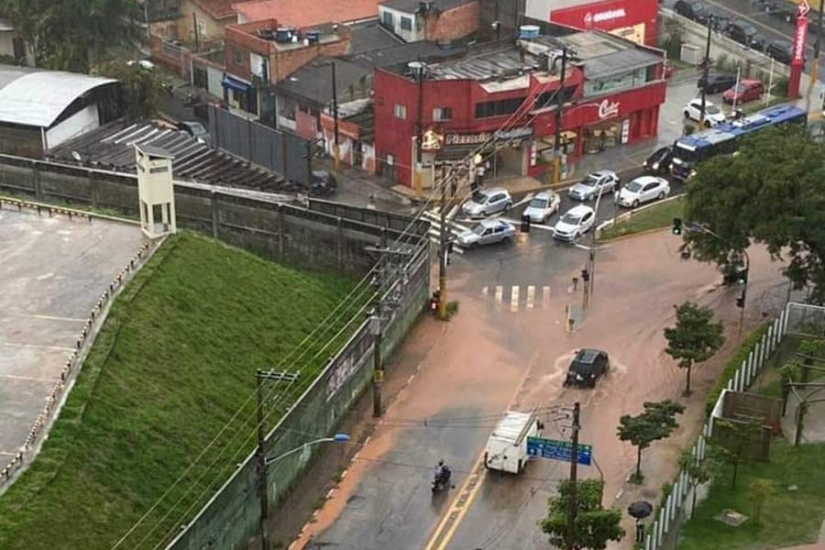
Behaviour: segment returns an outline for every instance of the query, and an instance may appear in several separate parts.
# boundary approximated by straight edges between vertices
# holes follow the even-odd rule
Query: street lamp
[[[350,442],[350,435],[343,433],[337,433],[331,437],[320,438],[307,442],[276,457],[265,457],[265,451],[259,446],[258,450],[259,460],[260,507],[261,509],[259,529],[261,541],[261,546],[262,550],[270,550],[266,525],[266,521],[269,515],[268,502],[268,492],[267,469],[270,465],[301,451],[305,451],[308,447],[319,444],[332,442],[339,443]]]
[[[339,172],[340,167],[339,121],[339,117],[337,93],[336,65],[334,60],[323,62],[319,62],[316,66],[320,67],[327,66],[331,67],[332,100],[333,104],[332,105],[334,124],[333,166],[335,172]]]

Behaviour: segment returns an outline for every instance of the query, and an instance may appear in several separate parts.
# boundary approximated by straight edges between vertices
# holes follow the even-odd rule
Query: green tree
[[[686,370],[686,382],[684,395],[688,396],[691,392],[691,368],[696,363],[702,363],[714,355],[724,343],[725,339],[722,324],[713,321],[713,312],[709,307],[701,306],[688,301],[678,306],[674,306],[676,310],[676,327],[664,328],[664,335],[668,343],[666,353],[676,360],[679,367]]]
[[[690,511],[690,516],[692,516],[695,509],[698,487],[710,481],[712,474],[711,464],[707,461],[699,460],[693,456],[692,451],[688,449],[681,454],[679,460],[680,469],[686,472],[692,489],[692,501]]]
[[[93,65],[99,61],[108,48],[130,44],[137,36],[137,29],[132,21],[138,7],[136,0],[0,0],[0,12],[10,20],[32,50],[38,67],[84,73],[88,73]]]
[[[756,422],[735,422],[718,418],[714,422],[714,436],[709,441],[710,458],[716,462],[719,467],[730,465],[733,469],[731,488],[735,488],[738,475],[739,466],[752,458],[751,447],[760,435],[761,425]]]
[[[620,440],[629,442],[637,448],[637,460],[634,478],[635,482],[640,483],[643,479],[641,471],[641,455],[643,450],[648,447],[652,442],[666,438],[679,426],[674,417],[683,412],[685,408],[682,404],[669,400],[658,402],[645,402],[643,412],[636,416],[624,415],[620,418],[620,422],[617,433]]]
[[[621,514],[617,509],[603,509],[602,500],[604,481],[589,479],[577,481],[576,496],[575,532],[571,534],[568,527],[568,519],[572,506],[570,480],[562,481],[558,487],[558,494],[548,499],[548,516],[539,522],[542,532],[548,534],[551,545],[561,548],[604,550],[609,541],[621,541],[626,531],[620,526]]]
[[[156,115],[160,109],[163,90],[161,78],[156,70],[142,68],[138,63],[128,64],[122,61],[113,61],[102,65],[101,74],[108,77],[116,79],[120,82],[119,108],[127,117],[137,120],[150,118]]]
[[[753,504],[754,508],[754,523],[759,524],[761,519],[761,515],[764,505],[767,500],[774,492],[774,486],[772,481],[767,479],[759,478],[752,481],[749,487],[749,497]]]
[[[683,234],[687,245],[697,259],[728,268],[733,264],[740,265],[743,251],[753,242],[765,244],[773,258],[787,261],[782,271],[798,289],[807,284],[812,287],[812,300],[817,303],[825,303],[825,188],[821,183],[825,178],[825,144],[819,143],[802,128],[788,126],[764,130],[743,140],[737,155],[720,155],[701,163],[688,184],[685,217],[688,221],[709,227],[718,237],[699,231],[687,231]]]

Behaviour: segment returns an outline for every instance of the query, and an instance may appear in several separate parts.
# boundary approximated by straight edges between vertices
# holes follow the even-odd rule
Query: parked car
[[[607,374],[610,368],[609,357],[606,352],[596,349],[585,348],[577,351],[569,366],[564,386],[577,385],[590,387],[594,387],[598,378]]]
[[[200,139],[206,142],[208,142],[210,138],[209,132],[207,130],[200,122],[194,121],[181,121],[176,124],[178,129],[187,133],[192,137]]]
[[[704,3],[697,0],[679,0],[675,3],[674,8],[675,12],[687,18],[702,24],[707,23],[707,8]]]
[[[723,29],[723,33],[731,39],[750,48],[759,49],[764,49],[764,38],[760,36],[755,27],[751,24],[743,20],[733,20]]]
[[[765,52],[768,56],[783,64],[790,65],[793,59],[793,44],[789,41],[774,41],[767,45]],[[806,56],[803,53],[803,64],[806,60]]]
[[[663,178],[655,176],[640,176],[630,182],[622,188],[620,192],[616,194],[616,203],[621,206],[634,208],[644,203],[659,199],[663,199],[670,194],[670,184]]]
[[[516,229],[514,225],[506,221],[499,219],[488,219],[480,222],[471,229],[460,233],[457,238],[457,242],[461,247],[473,249],[480,246],[498,243],[508,243],[512,241],[516,233]]]
[[[711,127],[726,121],[725,116],[723,112],[711,102],[706,100],[705,103],[705,116],[704,123],[706,127]],[[699,122],[701,119],[702,106],[700,97],[692,100],[685,106],[684,113],[685,118]]]
[[[709,73],[707,79],[703,76],[698,79],[697,86],[700,90],[704,89],[707,94],[713,94],[723,92],[736,84],[736,79],[735,75],[716,73]]]
[[[758,0],[764,11],[775,17],[782,19],[789,23],[795,21],[799,12],[798,4],[789,0]]]
[[[496,187],[493,188],[477,190],[468,201],[462,205],[462,214],[468,217],[473,218],[484,217],[507,210],[512,206],[513,202],[511,197],[508,191],[502,188]]]
[[[740,81],[738,85],[727,90],[723,95],[723,101],[731,105],[735,100],[737,104],[760,99],[764,91],[764,87],[761,81],[757,80],[746,79]]]
[[[525,216],[529,217],[530,221],[536,223],[545,223],[550,216],[559,210],[561,200],[559,195],[552,191],[542,191],[535,196],[529,203],[523,214]]]
[[[587,201],[595,199],[600,193],[604,194],[613,192],[620,182],[620,179],[614,171],[608,170],[604,170],[590,173],[581,181],[572,186],[568,191],[569,196],[573,199],[583,201]]]
[[[644,161],[643,166],[646,172],[654,174],[669,174],[673,156],[673,146],[666,146],[657,150]]]
[[[572,208],[562,215],[553,228],[553,235],[556,239],[570,242],[574,241],[580,236],[592,228],[595,222],[596,215],[593,209],[584,205],[579,205]]]

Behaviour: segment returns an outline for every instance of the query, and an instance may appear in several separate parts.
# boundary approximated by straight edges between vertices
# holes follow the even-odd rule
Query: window
[[[394,25],[393,14],[388,11],[384,11],[381,18],[382,24],[386,27],[392,29]]]
[[[558,90],[551,91],[542,93],[535,101],[535,105],[537,109],[541,109],[549,107],[553,107],[557,105],[560,98],[558,96]],[[570,103],[576,90],[576,85],[573,86],[565,86],[561,91],[561,100],[562,104]]]
[[[448,107],[444,107],[440,108],[433,108],[433,121],[448,121],[452,119],[452,109]]]
[[[242,55],[241,51],[235,48],[232,48],[232,61],[234,65],[242,65]]]
[[[479,103],[475,105],[475,118],[485,118],[512,114],[517,111],[526,98],[522,97],[518,98],[508,99],[486,102]]]
[[[651,79],[652,73],[647,72],[647,66],[639,69],[611,77],[598,80],[585,82],[585,96],[600,95],[615,91],[633,88],[642,85]]]
[[[401,104],[396,104],[395,103],[393,112],[395,117],[398,118],[402,119],[406,119],[407,112],[406,111],[406,106]]]
[[[408,17],[402,16],[400,19],[400,26],[401,30],[407,31],[411,31],[412,29],[412,19]]]
[[[166,166],[160,166],[158,167],[154,167],[150,169],[150,173],[154,174],[157,173],[163,173],[168,171],[168,167]]]

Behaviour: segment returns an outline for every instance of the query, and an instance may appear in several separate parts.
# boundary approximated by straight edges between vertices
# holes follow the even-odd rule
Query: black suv
[[[674,6],[675,12],[687,18],[702,24],[706,23],[708,19],[708,14],[706,6],[703,3],[696,0],[678,0]]]
[[[766,49],[765,52],[768,56],[783,64],[790,65],[793,58],[793,46],[791,42],[783,41],[776,41],[769,44]],[[803,56],[803,64],[805,60],[805,56]]]
[[[594,349],[581,349],[576,354],[569,366],[567,376],[564,383],[565,386],[574,385],[583,385],[591,388],[595,386],[596,380],[599,376],[606,375],[609,369],[609,358],[606,352]]]
[[[700,77],[697,83],[697,87],[701,90],[703,89],[708,94],[714,94],[723,92],[736,85],[736,79],[735,75],[710,73],[706,82],[704,76]]]
[[[728,24],[723,31],[724,34],[733,40],[748,47],[760,50],[764,48],[764,38],[759,35],[755,27],[746,21],[741,20],[737,20]]]
[[[799,12],[799,8],[797,4],[788,0],[758,0],[764,11],[775,17],[782,19],[789,23],[795,21]]]
[[[649,157],[644,161],[643,166],[646,172],[658,175],[662,175],[669,174],[673,156],[673,146],[666,146],[657,150]]]

